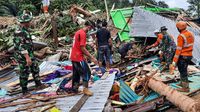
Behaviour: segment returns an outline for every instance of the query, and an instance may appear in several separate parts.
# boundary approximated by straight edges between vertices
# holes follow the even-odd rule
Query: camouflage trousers
[[[32,58],[32,62],[31,66],[26,66],[26,62],[21,62],[19,63],[20,73],[19,72],[20,78],[19,77],[20,81],[20,86],[22,87],[22,91],[25,90],[23,91],[27,91],[27,87],[28,83],[29,74],[32,73],[33,78],[37,87],[38,86],[41,84],[39,74],[39,66],[37,61],[33,59]]]
[[[162,61],[166,62],[166,67],[169,68],[169,65],[172,63],[175,52],[175,49],[172,49],[168,51],[163,51],[163,56],[161,60]]]

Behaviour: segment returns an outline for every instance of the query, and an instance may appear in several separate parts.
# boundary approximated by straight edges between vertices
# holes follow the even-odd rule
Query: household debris
[[[1,65],[0,72],[0,89],[0,111],[32,111],[39,112],[48,111],[57,112],[62,111],[66,112],[70,111],[72,112],[79,111],[83,112],[98,111],[123,111],[128,112],[132,111],[136,112],[151,111],[165,111],[169,109],[175,109],[179,111],[198,112],[200,107],[198,97],[200,86],[199,82],[200,78],[200,71],[197,67],[199,61],[198,38],[200,33],[198,25],[189,21],[186,22],[191,26],[190,30],[195,34],[194,59],[193,61],[196,65],[192,64],[188,67],[190,86],[190,93],[181,93],[174,90],[181,87],[176,85],[180,80],[179,73],[176,69],[174,75],[170,75],[168,70],[162,70],[163,66],[159,59],[158,54],[159,49],[155,48],[156,49],[145,50],[146,46],[151,44],[155,41],[153,31],[161,26],[165,26],[172,30],[168,31],[176,38],[178,34],[175,27],[175,19],[180,18],[179,9],[155,8],[142,7],[138,8],[129,8],[112,10],[110,13],[113,23],[109,21],[109,29],[111,30],[114,43],[113,58],[114,62],[112,66],[112,69],[102,74],[100,68],[92,63],[89,63],[92,74],[89,85],[94,94],[94,95],[90,97],[83,95],[81,90],[77,94],[73,94],[70,89],[72,86],[72,63],[68,60],[74,32],[83,24],[86,19],[90,18],[95,23],[98,17],[103,20],[103,15],[94,14],[76,5],[72,5],[70,10],[66,11],[58,11],[56,10],[54,14],[47,17],[43,15],[34,18],[34,28],[33,32],[35,43],[35,54],[40,62],[40,74],[42,82],[48,87],[38,90],[34,85],[32,76],[29,77],[30,84],[28,86],[31,95],[26,97],[22,96],[18,76],[14,70],[16,64],[18,63],[13,64],[12,55],[13,51],[12,46],[12,30],[16,27],[8,27],[7,24],[14,26],[15,21],[7,22],[0,28],[3,32],[0,36],[0,52]],[[87,48],[94,56],[97,50],[95,45],[94,38],[89,36]],[[129,48],[124,54],[124,56],[118,51],[123,43],[128,43],[132,43]],[[97,28],[94,28],[93,32],[90,32],[90,35],[95,34]],[[57,25],[52,25],[52,18]],[[121,46],[116,47],[118,43]],[[6,36],[10,37],[5,39]]]

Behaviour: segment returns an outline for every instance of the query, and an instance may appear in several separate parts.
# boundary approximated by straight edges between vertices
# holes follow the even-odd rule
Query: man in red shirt
[[[91,22],[90,21],[86,21],[84,27],[76,32],[74,36],[73,44],[70,55],[70,58],[72,62],[73,69],[73,73],[72,86],[73,92],[77,93],[78,91],[80,79],[80,76],[82,76],[83,83],[84,89],[83,88],[83,93],[87,95],[92,96],[93,94],[88,88],[88,82],[90,78],[91,74],[91,72],[87,63],[84,57],[84,55],[88,57],[91,61],[98,65],[98,61],[87,51],[86,46],[86,40],[87,34],[86,34],[90,29],[91,31],[92,26],[93,26]]]

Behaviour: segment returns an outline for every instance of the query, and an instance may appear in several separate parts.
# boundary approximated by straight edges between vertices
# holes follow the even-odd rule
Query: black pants
[[[73,71],[72,86],[74,89],[78,89],[80,81],[80,77],[82,77],[83,82],[83,86],[87,88],[88,88],[88,81],[90,80],[91,72],[88,65],[85,61],[77,62],[72,61]]]
[[[190,62],[192,58],[191,56],[180,56],[177,64],[179,72],[180,72],[180,77],[181,81],[186,82],[188,82],[188,73],[187,69]]]

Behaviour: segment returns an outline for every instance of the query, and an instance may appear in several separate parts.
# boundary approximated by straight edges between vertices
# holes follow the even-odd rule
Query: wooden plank
[[[139,76],[140,75],[142,71],[144,66],[142,67],[140,67],[136,75],[133,76],[125,80],[125,82],[129,82],[130,81],[134,78]]]
[[[127,106],[131,106],[131,107],[126,108],[124,111],[125,112],[131,112],[144,107],[149,107],[150,105],[150,108],[152,104],[161,103],[159,102],[164,102],[164,97],[162,96],[158,98],[157,98],[154,100],[149,101],[144,103],[138,104],[137,105],[134,103],[126,105]],[[132,106],[130,105],[134,105]]]
[[[54,101],[50,102],[48,102],[37,105],[27,106],[29,107],[25,106],[21,107],[15,110],[16,111],[22,111],[31,109],[44,106],[51,105],[57,103]]]
[[[15,76],[8,76],[6,77],[0,78],[0,83],[1,83],[10,79],[14,77]]]
[[[51,105],[50,105],[40,110],[39,112],[44,112],[56,106],[53,104]]]
[[[19,79],[15,81],[8,84],[6,85],[10,87],[14,86],[19,85],[19,81],[20,83]],[[40,77],[45,76],[49,74],[54,72],[54,70],[50,71],[48,71],[41,74],[40,73]],[[33,78],[32,75],[30,75],[28,80],[30,81],[34,79]]]
[[[79,111],[89,97],[90,96],[84,95],[83,95],[79,101],[75,104],[69,112],[79,112]]]
[[[18,96],[17,96],[13,98],[8,99],[4,101],[0,102],[0,105],[2,105],[6,103],[8,103],[19,99],[23,97],[22,95]]]
[[[69,97],[77,95],[81,95],[83,93],[81,92],[77,94],[70,94],[60,95],[47,97],[39,96],[33,96],[29,98],[37,100],[44,102],[48,101],[52,99],[62,98],[65,97]]]
[[[38,102],[36,101],[38,100],[27,100],[25,101],[13,102],[11,103],[0,105],[0,108],[4,108],[13,106],[25,104]]]

